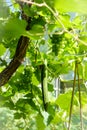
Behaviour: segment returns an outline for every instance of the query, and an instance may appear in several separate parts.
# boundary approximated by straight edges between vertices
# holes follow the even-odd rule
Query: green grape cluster
[[[33,75],[31,67],[26,67],[24,70],[24,75],[23,73],[24,77],[23,79],[25,80],[23,81],[30,84],[32,81],[32,73]]]
[[[23,70],[25,71],[20,75],[20,79],[17,84],[18,84],[18,89],[19,91],[23,89],[26,91],[30,90],[32,86],[32,77],[33,73],[31,67],[27,67]]]
[[[56,56],[57,56],[59,51],[60,45],[62,41],[63,37],[63,34],[59,35],[61,34],[53,34],[51,38],[52,46],[52,53],[53,51]]]

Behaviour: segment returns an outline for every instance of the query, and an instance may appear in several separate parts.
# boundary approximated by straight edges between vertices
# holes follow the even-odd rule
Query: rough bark
[[[23,60],[26,53],[26,51],[28,47],[29,42],[29,38],[24,36],[21,36],[19,39],[15,53],[12,60],[9,64],[0,74],[0,87],[7,83],[10,78],[11,78],[14,73],[14,71],[15,73],[17,69],[21,64]],[[22,19],[26,20],[27,21],[27,25],[26,30],[29,30],[30,28],[30,26],[31,18],[28,18],[22,11]]]

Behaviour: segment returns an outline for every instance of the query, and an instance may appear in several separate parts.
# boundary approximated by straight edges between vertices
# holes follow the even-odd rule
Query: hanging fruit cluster
[[[60,46],[63,40],[64,36],[64,34],[55,34],[57,33],[53,34],[51,38],[52,47],[52,51],[57,57],[60,47]]]

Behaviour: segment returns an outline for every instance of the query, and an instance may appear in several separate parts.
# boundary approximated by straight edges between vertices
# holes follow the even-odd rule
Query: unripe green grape
[[[53,34],[51,38],[52,46],[52,53],[53,51],[56,56],[58,55],[59,47],[60,49],[60,44],[63,38],[63,35],[57,34]]]

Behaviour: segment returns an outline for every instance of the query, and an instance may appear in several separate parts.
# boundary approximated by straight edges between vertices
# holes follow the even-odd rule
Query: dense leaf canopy
[[[45,0],[0,0],[0,129],[3,130],[5,129],[10,130],[71,130],[80,130],[87,129],[86,122],[87,124],[87,111],[86,113],[87,105],[87,82],[86,84],[87,76],[87,70],[86,72],[87,64],[87,7],[86,9],[87,1],[85,0],[49,0],[51,1]]]

